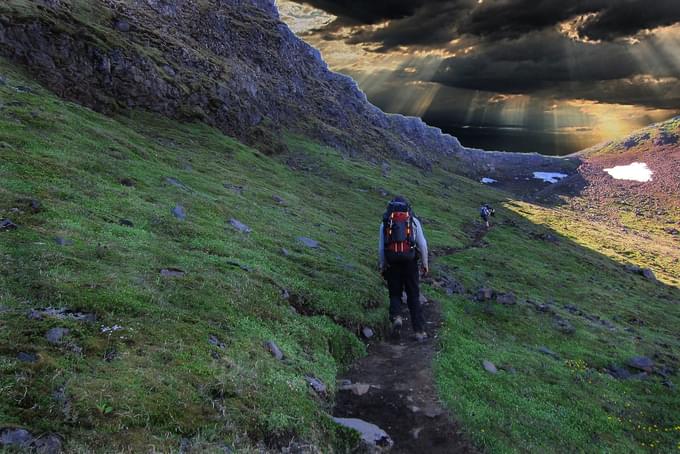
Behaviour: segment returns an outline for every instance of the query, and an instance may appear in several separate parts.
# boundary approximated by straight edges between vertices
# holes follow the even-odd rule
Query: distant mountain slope
[[[323,142],[350,155],[361,154],[375,159],[396,158],[427,168],[437,163],[456,167],[459,172],[472,173],[480,169],[502,169],[511,157],[511,166],[529,162],[533,166],[574,167],[563,160],[534,155],[509,155],[464,149],[457,139],[425,124],[418,118],[386,114],[368,102],[353,80],[329,70],[317,51],[299,39],[279,19],[273,0],[206,0],[199,2],[180,0],[117,1],[101,0],[86,2],[75,0],[7,0],[0,3],[0,53],[28,67],[36,77],[61,96],[102,112],[120,111],[131,108],[143,108],[179,119],[198,119],[267,152],[275,152],[286,145],[281,132],[293,131]]]
[[[582,163],[577,173],[548,188],[537,196],[538,199],[549,200],[559,194],[580,195],[604,210],[622,205],[637,209],[641,212],[663,216],[665,212],[677,217],[680,210],[680,116],[667,121],[648,126],[624,138],[592,147],[577,154]]]

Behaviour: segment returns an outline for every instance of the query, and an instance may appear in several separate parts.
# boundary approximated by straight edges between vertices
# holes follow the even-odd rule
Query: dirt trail
[[[350,390],[338,392],[334,415],[343,418],[357,418],[375,424],[387,432],[394,442],[391,452],[427,454],[448,453],[471,453],[478,452],[462,434],[459,426],[439,401],[432,371],[432,360],[439,346],[438,333],[442,325],[441,309],[437,301],[428,301],[423,307],[430,339],[420,343],[414,340],[406,308],[403,304],[404,327],[399,338],[391,338],[369,345],[368,355],[353,365],[352,369],[341,378],[355,383],[372,385],[366,394],[358,395]],[[462,248],[450,249],[436,255],[450,255],[475,247],[482,247],[487,230],[482,228],[472,232],[470,244]]]
[[[461,434],[458,426],[439,402],[432,373],[432,361],[438,345],[436,334],[442,323],[438,303],[433,301],[423,306],[430,338],[424,342],[415,342],[407,319],[399,339],[393,338],[369,346],[368,355],[356,363],[343,378],[353,382],[373,385],[366,394],[359,396],[350,391],[338,391],[334,416],[348,418],[358,418],[377,425],[388,433],[394,442],[391,453],[470,453],[477,452]],[[404,310],[405,320],[408,311]]]

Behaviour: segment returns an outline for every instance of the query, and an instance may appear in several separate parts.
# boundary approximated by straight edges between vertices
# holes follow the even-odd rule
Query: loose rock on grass
[[[297,240],[303,245],[309,248],[315,249],[320,247],[320,246],[319,242],[310,238],[306,237],[298,237]]]
[[[250,228],[245,224],[233,218],[229,220],[229,224],[235,229],[241,233],[248,234],[252,232],[252,229]]]
[[[63,337],[69,334],[70,330],[66,328],[57,327],[51,329],[46,333],[45,337],[49,343],[54,344],[58,344],[62,342]]]
[[[13,223],[10,219],[3,219],[1,220],[0,221],[0,231],[11,230],[15,230],[19,227],[17,225]]]
[[[484,360],[483,362],[483,366],[486,371],[492,374],[497,374],[498,372],[498,370],[495,365],[491,362],[487,360]]]
[[[275,342],[271,341],[267,341],[266,343],[265,341],[265,347],[271,354],[275,359],[279,361],[284,359],[284,355],[283,353]]]
[[[174,217],[180,220],[185,220],[187,215],[185,209],[182,205],[178,204],[171,210],[171,212]]]

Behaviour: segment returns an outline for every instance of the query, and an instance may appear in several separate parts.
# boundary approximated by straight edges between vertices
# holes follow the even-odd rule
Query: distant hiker
[[[380,270],[388,285],[390,302],[390,318],[394,332],[399,332],[402,325],[402,319],[400,312],[402,293],[406,292],[413,330],[417,340],[421,341],[427,338],[420,300],[419,279],[419,258],[421,263],[423,274],[426,275],[429,271],[427,242],[420,222],[414,215],[410,205],[404,197],[399,196],[389,202],[380,227],[379,244],[379,262]]]
[[[485,203],[480,208],[480,215],[484,222],[487,229],[490,228],[490,224],[489,220],[491,216],[495,216],[495,209],[494,209],[489,205]]]

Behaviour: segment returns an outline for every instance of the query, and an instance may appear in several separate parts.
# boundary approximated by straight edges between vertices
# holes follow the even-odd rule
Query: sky
[[[458,137],[466,147],[550,154],[568,154],[602,142],[625,136],[636,129],[680,114],[680,0],[373,0],[364,2],[344,0],[277,0],[282,19],[302,38],[321,51],[330,68],[354,78],[372,103],[386,111],[422,117],[426,122]]]

